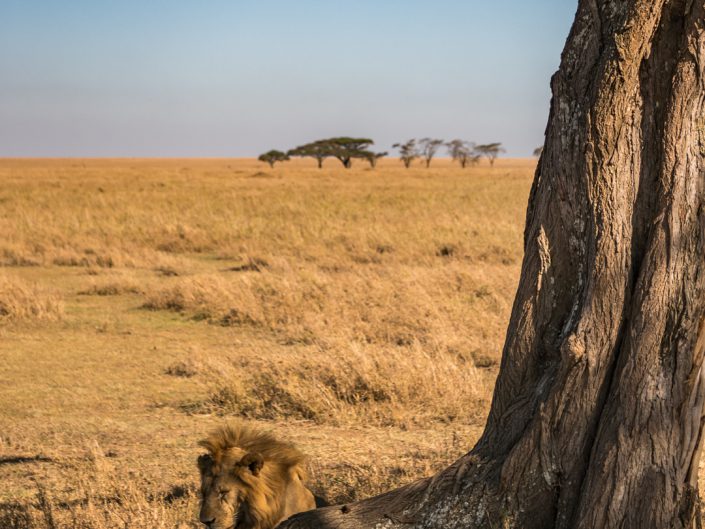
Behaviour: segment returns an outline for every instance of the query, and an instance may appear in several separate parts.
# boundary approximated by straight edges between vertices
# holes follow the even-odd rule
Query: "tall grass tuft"
[[[55,292],[19,278],[0,273],[0,322],[6,321],[56,320],[61,318],[63,311],[63,302],[59,294]]]

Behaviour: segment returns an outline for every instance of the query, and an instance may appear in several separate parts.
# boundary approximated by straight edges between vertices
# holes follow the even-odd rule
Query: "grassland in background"
[[[470,448],[479,434],[487,411],[521,261],[524,213],[535,161],[509,160],[462,170],[441,159],[430,168],[404,169],[396,160],[383,161],[375,171],[358,164],[349,172],[328,161],[321,172],[307,161],[272,168],[249,160],[0,160],[0,528],[195,527],[197,440],[227,417],[243,417],[298,443],[309,454],[313,488],[336,503],[362,498],[434,472]]]

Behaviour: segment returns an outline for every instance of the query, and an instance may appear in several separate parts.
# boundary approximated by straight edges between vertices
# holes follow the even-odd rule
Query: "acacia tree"
[[[703,439],[705,328],[705,136],[705,3],[680,0],[580,0],[576,18],[552,85],[553,97],[544,151],[538,165],[528,205],[521,276],[509,326],[493,400],[484,433],[471,452],[437,475],[363,502],[301,514],[282,525],[286,528],[476,528],[507,527],[527,529],[690,528],[699,526],[698,470]]]
[[[305,157],[313,157],[317,162],[318,169],[321,169],[325,159],[332,156],[331,150],[330,146],[323,141],[316,141],[295,148],[288,151],[288,156]]]
[[[273,168],[276,162],[281,162],[288,161],[290,158],[288,154],[281,151],[275,150],[271,150],[263,154],[258,157],[258,160],[269,164]]]
[[[372,154],[367,148],[374,144],[373,140],[365,138],[336,137],[316,141],[303,145],[289,151],[287,155],[291,156],[312,157],[316,159],[320,169],[325,158],[335,158],[339,160],[346,169],[352,167],[352,159],[357,158],[369,160],[369,155]]]
[[[479,155],[487,158],[491,166],[493,166],[495,161],[499,154],[506,151],[502,148],[502,144],[498,142],[493,143],[485,144],[475,146],[475,149]]]
[[[477,163],[480,157],[475,152],[474,143],[464,141],[459,139],[455,139],[446,144],[449,153],[453,161],[458,161],[463,169],[468,165],[473,165]]]
[[[439,149],[445,142],[441,139],[424,138],[419,141],[419,148],[421,156],[423,157],[427,168],[430,167],[431,162],[435,155]]]
[[[392,147],[399,150],[400,154],[400,159],[403,163],[406,169],[408,169],[415,159],[419,158],[420,154],[415,139],[411,139],[404,143],[395,143]]]
[[[352,160],[355,158],[367,159],[369,153],[368,148],[374,144],[373,140],[365,138],[338,137],[320,141],[328,146],[331,156],[336,158],[342,163],[345,168],[350,168],[352,165]]]
[[[386,152],[376,153],[368,151],[365,151],[361,157],[368,161],[372,169],[377,166],[377,162],[382,158],[387,156],[389,154]]]

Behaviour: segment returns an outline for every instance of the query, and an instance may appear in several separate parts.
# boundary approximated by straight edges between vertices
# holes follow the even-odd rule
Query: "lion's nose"
[[[200,522],[203,523],[206,527],[210,528],[215,522],[215,518],[209,520],[205,520],[202,516]]]

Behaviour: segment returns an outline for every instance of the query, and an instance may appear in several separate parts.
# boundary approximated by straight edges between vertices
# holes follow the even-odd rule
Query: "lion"
[[[217,429],[198,444],[209,452],[198,457],[198,465],[201,476],[201,498],[200,522],[210,529],[271,529],[294,514],[314,509],[317,502],[313,494],[304,484],[306,477],[304,466],[305,456],[291,444],[277,440],[271,435],[241,424],[231,424]]]

